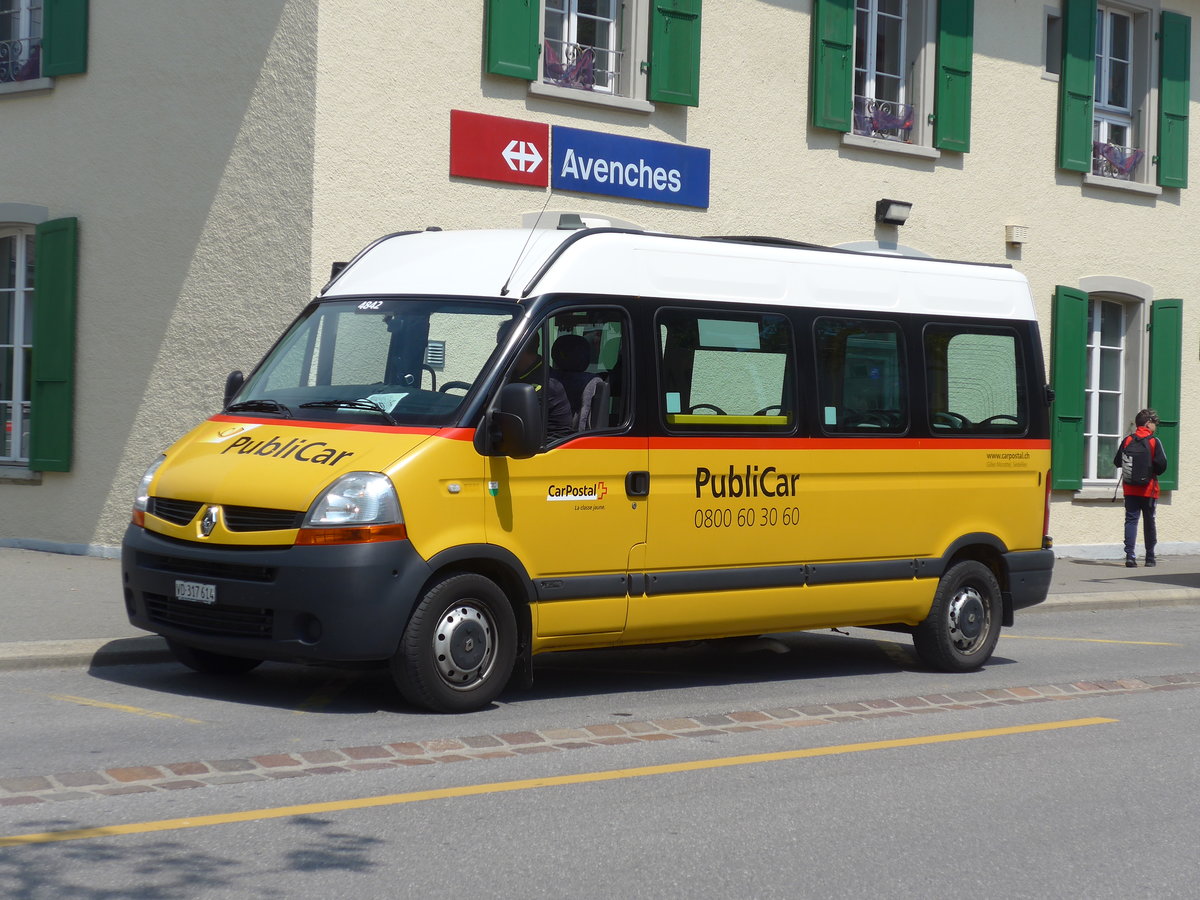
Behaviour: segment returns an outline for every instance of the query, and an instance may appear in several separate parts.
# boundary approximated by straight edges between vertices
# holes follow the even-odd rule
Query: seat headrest
[[[591,349],[589,342],[583,336],[574,334],[564,334],[557,338],[552,346],[551,355],[552,363],[556,368],[569,372],[584,372],[590,363]]]

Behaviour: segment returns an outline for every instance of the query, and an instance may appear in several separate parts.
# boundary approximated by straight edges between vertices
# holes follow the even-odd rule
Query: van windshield
[[[448,299],[359,299],[318,303],[290,329],[246,383],[226,412],[235,414],[272,415],[322,421],[411,426],[439,426],[454,422],[468,393],[480,378],[497,348],[497,332],[521,314],[513,305]]]

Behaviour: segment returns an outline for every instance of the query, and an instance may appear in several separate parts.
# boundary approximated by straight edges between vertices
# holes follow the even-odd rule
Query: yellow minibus
[[[878,626],[909,631],[921,660],[938,670],[971,670],[983,665],[1017,610],[1045,600],[1054,560],[1048,536],[1049,404],[1038,327],[1027,281],[1009,267],[854,252],[757,237],[697,238],[604,227],[566,229],[552,226],[521,230],[407,232],[382,237],[342,266],[249,375],[231,374],[224,407],[153,460],[139,486],[121,557],[129,621],[165,637],[178,661],[201,672],[238,673],[267,660],[319,663],[387,663],[404,698],[435,711],[468,711],[489,705],[515,673],[531,678],[533,655],[548,651],[706,639],[844,626]]]

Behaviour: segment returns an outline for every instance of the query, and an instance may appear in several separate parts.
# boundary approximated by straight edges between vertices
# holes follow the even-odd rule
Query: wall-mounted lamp
[[[911,213],[912,203],[887,199],[881,199],[876,203],[875,221],[883,224],[899,226],[904,225]]]

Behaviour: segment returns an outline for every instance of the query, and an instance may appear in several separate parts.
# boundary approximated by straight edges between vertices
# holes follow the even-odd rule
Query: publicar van
[[[1046,598],[1053,564],[1048,524],[1049,404],[1038,326],[1027,281],[1011,268],[823,248],[776,238],[679,236],[608,227],[563,228],[573,219],[550,217],[551,228],[404,232],[380,238],[342,266],[248,376],[230,375],[224,407],[153,460],[138,489],[121,557],[129,621],[165,638],[178,661],[201,672],[241,673],[266,660],[335,664],[385,663],[409,702],[443,712],[489,705],[515,674],[531,677],[533,655],[549,651],[708,639],[846,626],[876,626],[907,631],[926,665],[951,672],[983,666],[1015,612]]]

